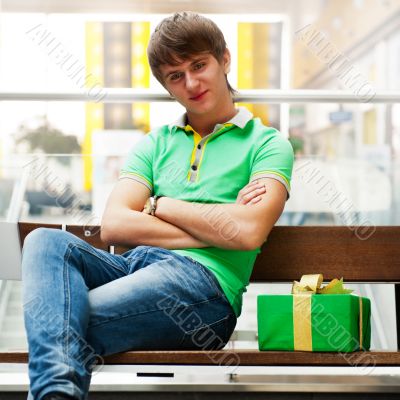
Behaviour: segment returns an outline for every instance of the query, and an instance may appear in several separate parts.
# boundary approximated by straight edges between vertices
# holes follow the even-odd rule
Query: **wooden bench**
[[[400,288],[400,227],[378,227],[371,237],[366,240],[360,240],[356,234],[357,230],[346,227],[292,227],[278,226],[273,229],[256,262],[251,278],[252,283],[290,282],[300,278],[302,274],[323,273],[324,281],[343,276],[346,282],[369,283],[395,283],[396,318],[398,330],[397,335],[398,351],[375,351],[351,353],[351,358],[338,353],[331,353],[276,351],[261,352],[254,350],[189,351],[130,351],[106,357],[104,361],[108,364],[200,365],[215,365],[216,360],[222,360],[227,352],[236,354],[240,366],[355,366],[364,361],[367,352],[369,363],[372,359],[375,366],[400,366]],[[63,229],[76,235],[99,248],[111,251],[100,239],[99,227],[66,226],[28,223],[19,223],[21,242],[31,230],[41,227]],[[2,352],[0,356],[0,363],[26,363],[29,355],[25,352]],[[124,252],[126,248],[116,246],[113,250],[117,255]]]

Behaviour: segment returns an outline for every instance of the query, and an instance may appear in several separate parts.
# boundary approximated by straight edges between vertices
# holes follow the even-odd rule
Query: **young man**
[[[232,333],[241,310],[242,295],[248,282],[257,253],[282,211],[288,195],[293,159],[292,147],[275,129],[266,127],[245,108],[236,109],[232,99],[232,90],[227,80],[230,63],[230,55],[221,32],[213,22],[197,14],[182,12],[162,21],[153,33],[148,49],[149,62],[153,73],[171,95],[186,108],[186,112],[176,123],[153,130],[134,148],[108,201],[102,222],[101,236],[106,243],[127,245],[134,248],[123,255],[113,255],[93,247],[69,233],[48,229],[37,229],[26,238],[23,258],[24,308],[29,347],[30,399],[85,399],[89,389],[91,365],[94,357],[128,350],[151,349],[222,349]]]

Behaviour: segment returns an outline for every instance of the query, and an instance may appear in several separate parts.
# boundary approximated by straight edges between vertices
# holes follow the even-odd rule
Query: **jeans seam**
[[[93,252],[90,247],[88,248],[78,243],[71,243],[70,242],[69,247],[76,247],[85,252],[97,258],[122,272],[125,274],[128,272],[122,268],[118,265],[113,262],[112,259],[107,258],[102,256],[101,253]]]
[[[72,383],[74,380],[74,371],[71,362],[72,354],[70,354],[70,330],[71,308],[70,278],[70,269],[68,268],[69,262],[70,257],[75,246],[81,248],[81,247],[74,243],[70,243],[64,256],[63,276],[64,278],[64,299],[65,303],[64,308],[64,324],[65,340],[63,340],[64,357],[64,361],[67,366],[68,370],[68,378]],[[75,392],[77,387],[73,383],[73,391]]]
[[[69,331],[70,325],[69,327],[70,315],[70,296],[69,273],[69,269],[67,266],[69,263],[69,259],[73,248],[73,244],[70,244],[65,254],[64,261],[64,293],[64,317],[65,341],[63,345],[64,351],[64,361],[68,368],[69,379],[73,378],[73,374],[69,358]]]
[[[190,335],[202,328],[207,327],[211,327],[215,325],[225,321],[229,318],[229,314],[226,314],[225,316],[211,323],[207,324],[204,323],[196,328],[188,331],[184,331],[184,332],[186,335]]]
[[[136,254],[135,257],[130,257],[130,255],[127,259],[128,269],[128,273],[129,275],[133,273],[132,269],[132,265],[136,260]],[[143,264],[146,260],[148,255],[149,248],[148,246],[145,250],[145,258],[141,257],[140,260]]]
[[[178,346],[182,346],[185,341],[188,337],[192,337],[195,333],[199,331],[200,329],[207,328],[214,329],[212,328],[221,323],[224,323],[224,332],[225,336],[227,336],[227,332],[228,330],[227,325],[229,317],[229,314],[227,314],[222,318],[220,318],[220,319],[209,324],[204,324],[190,331],[185,331],[183,332],[183,336]],[[222,338],[217,335],[217,337],[222,340],[221,341],[225,343],[225,342]]]
[[[35,399],[38,398],[42,399],[45,396],[51,393],[61,393],[69,396],[73,396],[74,395],[70,393],[65,391],[66,387],[65,388],[65,384],[59,385],[61,384],[56,384],[54,389],[54,386],[52,386],[50,390],[48,386],[47,386],[40,392],[39,392],[37,397],[35,397]],[[71,389],[74,391],[74,384],[71,385],[73,385]]]

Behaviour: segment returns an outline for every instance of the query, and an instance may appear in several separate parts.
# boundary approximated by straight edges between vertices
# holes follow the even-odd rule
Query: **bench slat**
[[[355,232],[346,227],[327,227],[321,226],[293,227],[279,226],[273,228],[257,259],[251,278],[251,282],[270,282],[299,280],[302,274],[317,273],[322,273],[325,280],[343,277],[346,282],[400,282],[400,227],[396,226],[390,227],[379,226],[368,240],[360,240]]]
[[[356,352],[344,355],[338,353],[318,352],[313,353],[307,352],[295,352],[275,351],[261,352],[257,350],[242,350],[238,349],[233,351],[228,350],[218,351],[135,351],[112,355],[105,358],[106,364],[187,364],[210,365],[229,365],[236,360],[242,365],[312,365],[316,366],[329,365],[349,365],[349,360],[353,360],[353,364],[362,363],[363,358],[368,364],[377,365],[400,365],[400,353],[396,352]]]
[[[108,356],[104,358],[105,364],[160,364],[183,365],[210,365],[233,366],[237,365],[248,366],[265,366],[269,365],[284,366],[293,365],[328,366],[332,365],[365,367],[377,365],[382,366],[400,365],[400,352],[382,351],[358,352],[350,353],[308,352],[295,351],[297,352],[273,351],[261,352],[257,350],[244,350],[238,349],[233,351],[229,350],[215,351],[131,351]],[[28,352],[2,352],[0,355],[0,363],[26,363],[28,360]]]
[[[21,245],[23,245],[26,236],[32,231],[40,227],[57,229],[61,229],[63,225],[59,224],[51,224],[39,223],[41,224],[35,223],[24,222],[20,222],[18,223],[19,227],[19,230]]]
[[[358,239],[359,232],[344,226],[314,226],[296,227],[278,226],[273,228],[256,261],[250,282],[285,282],[300,279],[302,274],[313,273],[322,273],[325,280],[343,277],[346,282],[400,282],[400,226],[379,226],[367,240]],[[90,229],[97,234],[89,237],[84,235],[85,229],[81,226],[67,226],[67,230],[71,232],[99,248],[108,249],[100,240],[100,230],[94,226]],[[27,223],[19,222],[21,242],[31,230],[41,226],[52,227],[60,229],[62,225],[37,224]],[[125,251],[127,247],[115,246],[116,255]]]

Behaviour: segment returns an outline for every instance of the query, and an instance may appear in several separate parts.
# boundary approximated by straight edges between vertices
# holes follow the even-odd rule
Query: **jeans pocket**
[[[232,312],[224,317],[210,324],[205,324],[184,333],[182,340],[179,346],[180,349],[191,350],[219,350],[223,348],[229,340],[236,324],[236,317]]]

